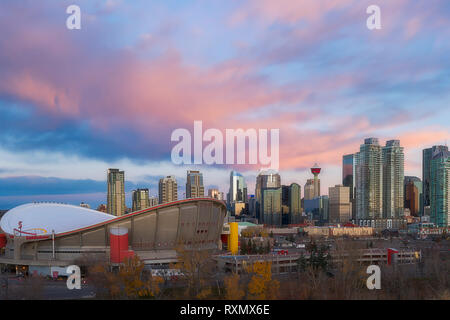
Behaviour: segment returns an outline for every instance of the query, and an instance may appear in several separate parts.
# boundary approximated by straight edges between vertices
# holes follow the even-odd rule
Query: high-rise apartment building
[[[360,151],[355,154],[355,163],[356,201],[356,211],[357,219],[377,219],[382,218],[382,197],[383,173],[382,150],[377,138],[367,138],[360,147]]]
[[[150,207],[151,207],[155,206],[159,204],[159,200],[158,197],[152,196],[154,197],[149,197],[149,203]]]
[[[150,207],[149,196],[149,189],[145,188],[147,189],[141,189],[133,190],[132,193],[132,212],[137,211],[145,209]]]
[[[422,161],[422,199],[421,212],[423,213],[425,212],[424,207],[430,207],[431,203],[430,202],[431,192],[430,187],[431,187],[430,183],[431,175],[431,165],[432,155],[438,152],[444,152],[448,151],[448,147],[443,145],[438,145],[431,148],[424,149],[422,153],[423,158]]]
[[[430,221],[440,227],[446,227],[450,226],[450,152],[446,149],[435,149],[432,154],[431,161],[431,166],[429,183],[430,187]]]
[[[177,201],[178,199],[178,191],[176,178],[173,176],[168,176],[159,180],[159,204],[162,204],[170,202]]]
[[[337,185],[334,187],[329,187],[329,223],[344,223],[350,221],[352,217],[352,205],[350,199],[350,187],[345,186],[341,185]]]
[[[382,148],[383,171],[382,194],[383,196],[382,205],[383,218],[392,219],[397,219],[403,216],[404,208],[404,153],[399,140],[390,140],[386,142],[386,146]]]
[[[119,169],[108,169],[107,176],[107,213],[117,216],[122,216],[125,212],[125,206],[124,175],[124,171],[120,171]]]
[[[193,170],[188,170],[190,171],[187,171],[186,194],[186,198],[193,198],[204,197],[204,193],[203,176],[201,172]]]

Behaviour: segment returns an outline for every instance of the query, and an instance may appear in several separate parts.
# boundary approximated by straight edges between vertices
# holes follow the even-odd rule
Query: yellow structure
[[[228,248],[230,252],[232,255],[236,255],[238,252],[238,234],[239,236],[238,229],[238,223],[236,222],[231,222],[229,223],[230,233],[228,237]]]

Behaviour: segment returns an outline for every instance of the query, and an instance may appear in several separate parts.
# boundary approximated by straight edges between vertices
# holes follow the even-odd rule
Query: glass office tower
[[[382,190],[383,180],[382,149],[377,138],[367,138],[360,147],[360,152],[355,154],[355,163],[356,201],[356,211],[357,219],[377,219],[382,218]]]
[[[402,217],[404,213],[404,153],[399,140],[391,140],[386,142],[386,146],[382,148],[383,168],[383,218],[387,218],[389,219]]]
[[[450,200],[450,151],[443,149],[437,149],[432,153],[430,176],[430,221],[434,223],[439,227],[445,227],[449,226],[449,218],[450,212],[449,208]]]

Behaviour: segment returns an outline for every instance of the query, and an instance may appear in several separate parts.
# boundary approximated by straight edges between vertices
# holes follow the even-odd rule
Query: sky
[[[177,165],[171,161],[171,132],[180,127],[193,132],[194,121],[202,121],[204,129],[280,129],[280,172],[283,185],[298,182],[302,187],[310,176],[309,168],[317,162],[321,167],[321,194],[328,194],[328,187],[342,182],[342,155],[357,152],[366,137],[377,137],[382,145],[389,139],[399,139],[405,150],[405,175],[421,176],[421,149],[438,144],[445,144],[450,136],[450,2],[446,0],[417,1],[413,0],[231,0],[227,1],[69,0],[1,0],[0,9],[0,210],[31,201],[53,201],[76,204],[83,201],[95,206],[106,202],[106,174],[108,167],[125,170],[127,200],[130,207],[130,191],[140,187],[150,188],[150,195],[156,195],[158,179],[167,175],[176,175],[182,196],[186,179],[186,169],[202,170],[206,189],[214,186],[227,193],[231,169],[239,170],[246,178],[250,195],[254,192],[255,178],[260,168],[256,165]],[[81,30],[66,29],[66,8],[74,3],[81,8]],[[369,30],[366,25],[368,5],[377,4],[381,10],[381,30]]]

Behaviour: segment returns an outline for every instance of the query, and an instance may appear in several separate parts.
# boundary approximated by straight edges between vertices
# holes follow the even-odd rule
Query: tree
[[[259,244],[258,247],[257,252],[258,250],[258,254],[263,254],[264,253],[264,249],[262,244]]]
[[[251,254],[257,254],[257,246],[255,242],[254,241],[250,242],[252,243],[252,247]]]
[[[224,281],[225,293],[225,299],[228,300],[239,300],[243,299],[245,295],[245,291],[243,289],[241,284],[240,283],[240,277],[237,273],[233,273],[232,275],[225,277]]]
[[[204,299],[210,297],[212,294],[211,284],[213,279],[212,277],[215,273],[216,264],[210,255],[212,255],[211,251],[205,250],[201,248],[193,247],[187,248],[182,245],[176,248],[178,262],[173,265],[173,267],[180,270],[183,275],[183,278],[187,283],[183,298],[193,299],[191,298]]]
[[[240,250],[241,254],[247,254],[248,252],[247,240],[244,238],[241,239],[241,243]]]
[[[139,298],[144,297],[153,298],[158,294],[160,290],[159,285],[162,281],[162,278],[158,277],[152,277],[150,272],[144,273],[144,264],[136,254],[132,257],[126,258],[123,265],[120,268],[117,276],[119,283],[123,284],[125,294],[129,298]]]
[[[160,292],[160,284],[163,280],[159,277],[153,277],[150,272],[144,270],[145,265],[136,254],[135,256],[127,258],[124,261],[117,272],[112,272],[109,264],[105,263],[99,263],[91,267],[89,271],[89,277],[92,281],[95,287],[105,289],[107,296],[114,299],[117,298],[131,299],[146,298],[155,298]]]
[[[298,260],[297,261],[298,272],[304,272],[306,269],[308,265],[308,261],[303,254],[302,252]]]
[[[268,241],[266,241],[265,253],[267,254],[270,253],[271,249],[270,242]]]
[[[302,253],[297,262],[298,266],[298,271],[303,272],[309,267],[313,270],[317,271],[318,270],[322,270],[326,272],[331,266],[331,257],[327,251],[329,250],[326,245],[317,246],[313,241],[307,246],[307,250],[311,256],[307,260]]]
[[[263,300],[276,299],[278,295],[279,285],[279,281],[272,279],[271,266],[271,262],[255,262],[246,267],[246,271],[251,277],[247,289],[247,298],[252,299]]]
[[[305,248],[307,252],[313,252],[317,250],[317,245],[314,241],[314,240],[310,239],[312,240],[307,244]]]

